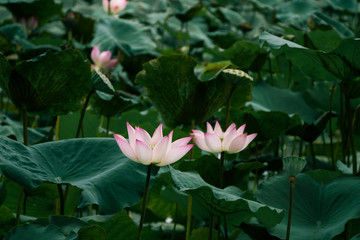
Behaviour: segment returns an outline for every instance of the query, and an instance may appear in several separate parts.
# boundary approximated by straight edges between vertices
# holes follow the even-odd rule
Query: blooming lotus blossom
[[[193,146],[193,144],[187,144],[191,139],[191,137],[182,138],[172,142],[173,131],[172,130],[168,136],[163,137],[162,128],[162,124],[159,125],[151,138],[148,132],[143,129],[139,127],[135,127],[135,129],[127,122],[127,128],[129,140],[128,142],[123,136],[116,134],[114,136],[121,150],[128,158],[132,160],[146,165],[153,164],[159,166],[163,166],[168,165],[177,161],[183,157]]]
[[[111,53],[110,51],[106,51],[100,52],[100,50],[98,46],[94,46],[91,53],[91,57],[97,68],[105,70],[109,70],[113,69],[116,65],[117,63],[117,59],[115,58],[111,59]]]
[[[207,132],[205,133],[199,130],[192,130],[193,132],[192,134],[194,143],[201,149],[208,152],[215,153],[225,152],[230,153],[236,153],[241,151],[246,148],[251,141],[255,138],[257,134],[250,134],[244,133],[245,124],[240,127],[236,130],[236,125],[233,123],[229,126],[225,132],[223,132],[219,123],[220,122],[216,122],[214,130],[211,125],[207,121]]]
[[[115,14],[121,11],[125,8],[127,4],[127,0],[110,0],[110,14]],[[108,12],[109,8],[109,1],[107,0],[103,0],[103,7],[106,12]]]

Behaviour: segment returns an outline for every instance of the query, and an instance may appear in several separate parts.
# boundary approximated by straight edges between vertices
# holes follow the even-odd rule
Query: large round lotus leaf
[[[296,114],[300,116],[305,122],[312,123],[316,121],[320,114],[319,112],[312,108],[305,102],[304,98],[301,93],[297,93],[287,89],[282,89],[271,86],[267,84],[259,84],[254,86],[252,94],[252,101],[248,103],[256,110],[267,111],[279,111],[287,113],[291,115]]]
[[[2,78],[0,82],[1,86],[10,97],[17,107],[24,109],[30,112],[45,112],[53,115],[64,114],[76,110],[81,106],[80,103],[83,97],[88,93],[92,86],[91,81],[90,62],[84,61],[83,57],[78,50],[67,49],[56,53],[48,52],[36,58],[21,62],[16,65],[13,70],[10,78]]]
[[[232,61],[236,65],[241,69],[245,70],[249,70],[257,72],[261,70],[262,67],[266,61],[268,53],[265,49],[261,48],[259,45],[246,40],[240,40],[235,43],[229,48],[223,52],[223,55]]]
[[[150,61],[143,66],[144,70],[139,73],[136,78],[136,82],[146,87],[148,91],[148,95],[157,107],[165,123],[171,127],[174,127],[181,124],[190,124],[194,119],[195,123],[200,123],[207,119],[225,103],[229,98],[231,94],[233,86],[230,81],[234,81],[233,76],[243,80],[244,77],[236,71],[234,73],[228,72],[224,74],[219,73],[214,77],[208,81],[202,82],[195,76],[194,71],[196,64],[196,60],[191,57],[183,55],[173,55],[169,56],[163,56]]]
[[[92,106],[98,113],[107,117],[111,117],[117,114],[117,113],[121,113],[126,111],[128,110],[136,104],[136,99],[131,99],[120,96],[108,95],[112,98],[108,100],[103,99],[100,95],[103,94],[98,92],[91,98],[91,102],[90,100]]]
[[[17,240],[21,239],[26,240],[32,239],[43,240],[66,240],[67,238],[64,233],[61,232],[60,228],[54,225],[43,226],[35,224],[29,224],[27,225],[23,225],[16,228],[14,228],[8,232],[4,238],[4,240]]]
[[[296,182],[294,190],[294,197],[291,230],[291,240],[298,240],[308,239],[317,240],[328,240],[344,231],[345,224],[348,220],[360,217],[360,182],[358,177],[339,177],[329,182],[319,182],[315,180],[310,175],[300,173],[296,178]],[[255,195],[259,201],[273,207],[288,210],[289,202],[289,178],[287,174],[281,174],[266,181],[261,185]],[[281,223],[270,229],[268,229],[271,234],[285,240],[287,224],[287,214]]]
[[[222,189],[217,188],[205,182],[197,172],[181,172],[170,167],[171,176],[175,184],[179,189],[181,191],[192,195],[196,200],[201,202],[210,213],[216,216],[221,216],[227,214],[232,214],[241,212],[245,215],[249,215],[258,219],[263,224],[267,226],[274,226],[282,220],[284,212],[279,209],[273,208],[241,197],[242,193],[238,188],[232,186]]]
[[[0,137],[0,168],[5,176],[26,187],[36,187],[45,181],[58,184],[70,184],[83,190],[80,199],[78,207],[83,207],[89,204],[96,204],[100,206],[103,213],[113,213],[117,212],[125,207],[131,206],[141,199],[144,189],[147,170],[147,166],[137,163],[126,158],[120,150],[114,139],[90,138],[65,140],[40,144],[31,147],[27,147],[20,143],[4,137]],[[155,175],[158,169],[157,167],[153,167],[153,175]]]
[[[325,2],[326,2],[335,9],[338,10],[354,12],[354,13],[357,12],[357,1],[355,0],[325,0]]]
[[[25,240],[30,239],[36,239],[45,240],[49,239],[53,240],[77,240],[75,239],[90,240],[94,239],[101,240],[106,239],[104,230],[98,226],[89,226],[89,224],[80,220],[76,218],[63,216],[51,216],[46,219],[39,218],[30,224],[20,226],[11,230],[5,237],[4,239],[12,240],[23,239]]]
[[[300,68],[306,74],[316,79],[323,79],[327,81],[333,81],[337,78],[344,81],[349,81],[360,75],[360,39],[344,39],[335,50],[328,52],[318,51],[305,48],[301,46],[279,38],[268,33],[263,33],[260,37],[261,41],[266,41],[272,48],[277,49],[281,48],[286,54],[286,56],[292,63]]]
[[[28,17],[33,16],[37,17],[40,24],[46,23],[50,18],[61,13],[61,4],[57,3],[59,1],[49,0],[0,0],[0,4],[4,4],[15,16],[19,16],[27,18]]]
[[[127,56],[131,56],[150,53],[154,53],[156,45],[155,44],[147,33],[145,26],[137,22],[111,17],[100,18],[99,22],[95,26],[95,35],[91,45],[98,45],[102,51],[108,50],[113,51],[117,48],[120,48]]]
[[[276,14],[276,16],[281,22],[293,25],[300,28],[300,27],[304,27],[306,26],[306,22],[309,17],[313,13],[318,9],[312,1],[297,0],[293,0],[295,1],[291,1],[281,4],[278,8]]]
[[[257,140],[263,140],[274,139],[284,134],[291,129],[296,126],[302,126],[302,121],[298,115],[290,116],[287,113],[278,111],[248,111],[232,110],[230,116],[231,114],[231,119],[235,122],[246,123],[246,131],[252,133],[257,133]]]

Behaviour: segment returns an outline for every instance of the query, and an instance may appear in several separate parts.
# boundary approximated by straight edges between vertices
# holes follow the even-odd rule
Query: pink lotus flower
[[[115,58],[111,59],[111,53],[110,51],[106,51],[100,52],[100,50],[98,46],[94,46],[91,53],[91,57],[97,68],[105,70],[109,70],[108,71],[112,69],[116,66],[117,62],[117,58]]]
[[[127,4],[127,0],[110,0],[110,14],[115,14],[121,11],[125,8]],[[109,1],[107,0],[103,0],[103,7],[106,12],[108,12],[109,5]]]
[[[173,132],[172,130],[168,136],[163,137],[162,128],[162,124],[159,125],[151,138],[148,132],[143,129],[139,127],[135,127],[135,129],[127,122],[127,127],[129,142],[122,136],[117,134],[113,134],[121,150],[128,158],[132,160],[146,165],[154,164],[158,166],[163,166],[168,165],[177,161],[183,157],[193,146],[193,144],[186,145],[191,139],[191,137],[182,138],[173,142],[172,143],[172,138]]]
[[[201,149],[208,152],[215,153],[225,152],[230,153],[236,153],[241,151],[246,148],[251,141],[255,138],[257,134],[253,134],[249,135],[245,132],[244,134],[245,124],[240,127],[236,130],[236,125],[233,123],[229,126],[225,132],[223,132],[219,123],[220,122],[216,122],[214,130],[211,125],[207,121],[207,132],[205,133],[199,130],[192,130],[193,132],[192,134],[194,143]]]

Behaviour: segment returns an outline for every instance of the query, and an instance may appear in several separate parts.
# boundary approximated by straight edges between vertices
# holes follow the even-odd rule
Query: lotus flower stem
[[[86,98],[85,102],[81,111],[80,119],[78,125],[76,134],[75,138],[78,138],[80,134],[80,130],[82,129],[83,125],[83,120],[85,115],[86,109],[89,103],[90,98],[95,91],[93,88],[88,94]]]
[[[192,196],[190,193],[188,196],[188,202],[187,217],[186,234],[186,240],[189,240],[191,231],[191,225],[192,207]],[[189,159],[190,161],[193,157],[193,147],[189,152]],[[195,122],[193,119],[191,122],[191,129],[194,129],[195,127]]]
[[[23,131],[24,145],[27,146],[28,144],[28,132],[27,123],[28,125],[27,111],[24,109],[23,108],[22,114],[23,120],[22,118],[23,122]]]
[[[22,112],[23,131],[23,133],[24,145],[27,146],[28,144],[28,132],[27,123],[28,125],[27,113],[26,109],[23,109]],[[23,186],[21,186],[19,195],[18,199],[16,217],[16,225],[18,225],[20,221],[21,203],[23,200],[24,190],[25,190]],[[25,201],[24,200],[23,205],[26,205],[26,198]]]
[[[192,208],[192,196],[190,193],[188,196],[188,201],[187,218],[186,235],[186,240],[189,240],[190,238],[191,228],[191,224]]]
[[[334,154],[333,134],[332,129],[332,122],[330,118],[329,123],[329,128],[330,146],[330,152],[331,156],[332,164],[334,171],[336,168],[336,166]],[[335,86],[332,85],[330,89],[330,95],[329,110],[330,114],[332,111],[332,107],[333,97],[335,90]]]
[[[219,154],[220,164],[220,173],[219,186],[222,190],[223,186],[223,182],[224,168],[224,152],[222,152]]]
[[[59,138],[59,130],[60,116],[58,115],[56,119],[56,125],[55,136],[55,140],[56,142]]]
[[[106,137],[109,137],[109,133],[110,123],[111,117],[108,116],[107,119],[106,135]]]
[[[208,239],[211,240],[212,240],[212,235],[215,222],[215,216],[211,215],[210,218],[209,228],[209,232]]]
[[[142,231],[145,217],[146,206],[147,202],[148,194],[149,185],[150,181],[151,171],[152,164],[150,164],[148,165],[146,181],[145,186],[145,191],[144,191],[142,207],[141,216],[139,226],[137,239],[140,240],[141,238]]]
[[[62,184],[57,184],[58,191],[60,200],[60,215],[64,215],[65,201],[64,195],[63,193]]]
[[[111,0],[108,0],[108,15],[111,15]]]
[[[176,203],[175,213],[174,220],[174,224],[172,233],[171,238],[171,240],[174,240],[175,238],[175,233],[177,224],[178,210],[178,204]]]
[[[295,178],[294,176],[290,176],[289,178],[290,184],[290,194],[289,205],[288,218],[287,229],[286,236],[286,240],[288,240],[290,239],[290,235],[291,219],[292,215],[293,201],[293,192],[295,184]]]
[[[313,144],[313,142],[310,142],[310,149],[313,161],[313,169],[316,169],[316,158],[314,149]]]
[[[20,220],[21,204],[24,192],[24,188],[25,187],[21,186],[19,195],[18,199],[17,210],[16,216],[16,220],[15,224],[18,225],[19,225],[20,221]]]

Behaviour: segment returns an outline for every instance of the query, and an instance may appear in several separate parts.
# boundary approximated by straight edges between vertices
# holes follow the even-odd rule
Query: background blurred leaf
[[[128,56],[134,56],[142,54],[150,53],[154,53],[155,49],[155,44],[147,33],[147,28],[143,25],[139,23],[133,21],[121,19],[110,17],[100,19],[95,26],[95,33],[94,38],[91,43],[91,45],[98,45],[101,51],[109,50],[114,52],[117,47]]]
[[[301,93],[297,93],[287,89],[280,89],[264,83],[260,83],[253,87],[252,98],[251,102],[247,103],[251,106],[256,110],[267,111],[279,111],[284,112],[290,115],[295,114],[299,115],[305,122],[312,123],[318,118],[321,113],[318,112],[309,106],[305,101]],[[278,96],[275,98],[272,96]]]
[[[291,232],[291,238],[295,240],[299,239],[313,239],[320,240],[330,239],[344,230],[345,223],[349,220],[360,216],[360,210],[359,208],[360,198],[354,197],[360,193],[360,187],[358,177],[341,177],[329,182],[325,183],[318,182],[308,175],[300,173],[296,178],[296,184],[294,190],[294,197]],[[288,210],[289,200],[289,180],[287,174],[283,174],[274,177],[263,183],[255,194],[257,199],[263,203],[278,208]],[[270,229],[268,229],[271,234],[281,238],[285,237],[287,222],[287,215],[281,223]]]
[[[193,119],[197,124],[207,119],[225,103],[229,98],[233,88],[232,84],[226,80],[227,76],[221,74],[206,82],[202,82],[198,80],[194,73],[194,69],[196,65],[195,59],[184,55],[174,55],[166,57],[161,57],[144,64],[144,70],[137,75],[136,82],[146,87],[148,91],[149,96],[159,110],[165,123],[171,127],[174,127],[180,124],[190,124]]]
[[[26,61],[22,61],[15,66],[10,79],[5,78],[0,82],[1,86],[8,94],[17,107],[32,112],[46,112],[54,115],[63,114],[80,108],[80,102],[84,96],[91,89],[90,70],[90,66],[89,62],[85,61],[79,51],[68,49],[55,53],[48,52],[36,58]]]
[[[0,3],[4,4],[15,16],[25,17],[26,18],[32,16],[36,16],[40,24],[46,23],[49,19],[55,15],[59,15],[61,11],[61,4],[54,2],[54,0],[17,0],[13,1],[7,0],[1,0]]]

